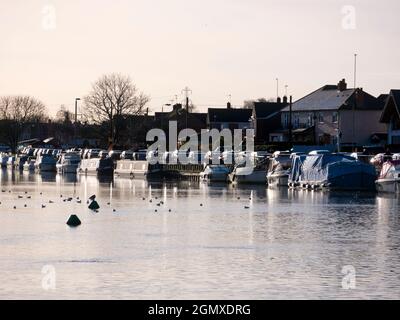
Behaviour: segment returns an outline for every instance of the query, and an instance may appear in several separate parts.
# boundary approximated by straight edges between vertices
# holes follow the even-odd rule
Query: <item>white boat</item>
[[[229,181],[234,184],[267,184],[267,168],[268,158],[264,158],[255,160],[256,165],[247,166],[245,162],[241,164],[235,166],[231,174],[229,174]]]
[[[66,154],[62,155],[62,156],[59,162],[56,166],[58,172],[61,173],[72,173],[76,174],[81,161],[80,155],[76,152],[67,152]]]
[[[148,173],[149,169],[149,163],[146,161],[124,160],[119,160],[118,162],[117,160],[116,168],[114,172],[115,176],[119,177],[140,178],[145,178]]]
[[[15,162],[16,158],[17,157],[11,156],[8,159],[7,163],[7,167],[13,169],[14,167]]]
[[[290,152],[282,152],[278,151],[273,154],[270,160],[267,176],[267,181],[269,186],[272,187],[288,186],[288,181],[291,168],[292,160]]]
[[[23,164],[23,170],[25,171],[34,172],[35,170],[35,164],[36,160],[35,159],[31,159],[27,161]]]
[[[35,163],[35,166],[38,171],[43,172],[56,172],[56,166],[57,162],[55,158],[53,156],[45,154],[43,154],[38,157]]]
[[[376,187],[379,192],[394,193],[400,194],[400,160],[392,160],[384,163],[379,177],[376,183]]]
[[[97,158],[93,158],[89,159],[83,159],[78,167],[77,172],[78,174],[91,175],[113,175],[114,169],[114,164],[112,160],[113,159],[107,158],[103,159]]]
[[[225,165],[207,165],[203,172],[200,173],[200,180],[204,181],[213,182],[227,182],[230,171]]]

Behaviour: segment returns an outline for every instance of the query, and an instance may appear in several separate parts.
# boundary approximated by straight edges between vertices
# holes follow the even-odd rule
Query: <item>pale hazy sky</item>
[[[51,1],[29,0],[0,0],[0,95],[15,94],[27,94],[35,96],[45,102],[53,115],[62,103],[72,109],[75,97],[83,96],[89,91],[91,83],[104,73],[117,72],[130,75],[139,88],[152,97],[150,105],[153,111],[158,110],[187,85],[193,90],[192,101],[203,111],[207,105],[223,106],[231,93],[233,105],[241,105],[245,99],[276,97],[276,77],[280,79],[282,95],[286,83],[290,93],[297,99],[327,83],[335,84],[343,77],[353,84],[353,54],[358,52],[358,85],[375,95],[400,87],[400,0],[155,0],[55,0]],[[356,29],[346,29],[342,27],[344,15],[341,8],[346,5],[355,6]],[[52,18],[50,7],[55,9],[55,25]]]

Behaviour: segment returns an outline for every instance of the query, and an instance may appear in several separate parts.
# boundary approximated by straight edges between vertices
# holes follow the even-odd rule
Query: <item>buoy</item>
[[[96,202],[98,201],[93,200],[90,204],[88,208],[91,210],[95,211],[96,210],[100,209],[100,207],[98,203]]]
[[[81,223],[81,222],[79,218],[75,215],[71,215],[67,222],[67,225],[71,227],[76,227],[82,224]]]

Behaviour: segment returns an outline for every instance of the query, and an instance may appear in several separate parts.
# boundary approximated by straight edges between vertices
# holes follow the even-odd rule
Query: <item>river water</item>
[[[394,196],[357,193],[333,193],[308,191],[272,190],[262,186],[249,186],[209,185],[197,182],[167,183],[138,180],[83,177],[19,173],[3,170],[1,174],[0,213],[0,299],[310,299],[355,299],[400,298],[400,200]],[[98,213],[88,210],[86,201],[92,194],[96,195],[101,208]],[[69,228],[66,223],[70,214],[77,214],[83,223],[79,228]],[[63,201],[72,196],[73,201]]]

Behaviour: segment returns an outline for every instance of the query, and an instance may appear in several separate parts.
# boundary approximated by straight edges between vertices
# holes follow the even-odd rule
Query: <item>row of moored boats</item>
[[[331,153],[324,150],[310,152],[309,154],[278,151],[271,155],[259,156],[255,153],[248,155],[250,162],[244,156],[240,164],[233,165],[225,165],[223,159],[217,164],[210,164],[210,158],[203,162],[198,176],[201,181],[239,184],[243,183],[268,185],[272,187],[283,187],[307,189],[354,190],[376,190],[381,192],[400,193],[400,154],[383,154],[375,156],[371,161],[360,161],[355,154]],[[146,154],[145,149],[139,156],[133,153],[111,152],[102,154],[95,151],[84,152],[74,149],[64,152],[60,151],[25,148],[16,156],[0,154],[0,164],[2,168],[7,167],[22,171],[37,172],[57,172],[63,174],[83,174],[110,175],[114,174],[119,177],[142,178],[158,178],[163,177],[165,172],[169,170],[168,166],[150,165],[150,158],[155,154]]]

